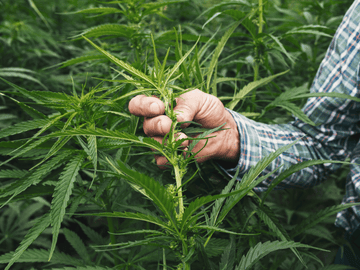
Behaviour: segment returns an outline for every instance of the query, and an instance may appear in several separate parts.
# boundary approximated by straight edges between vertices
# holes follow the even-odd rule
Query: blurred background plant
[[[144,238],[134,234],[114,235],[135,230],[156,230],[153,225],[126,219],[77,216],[73,213],[136,211],[149,214],[155,207],[114,173],[104,161],[106,157],[121,161],[165,185],[173,183],[171,172],[158,170],[150,151],[121,141],[91,136],[49,140],[36,145],[37,140],[28,141],[32,137],[84,126],[93,128],[144,136],[141,121],[128,113],[127,108],[134,86],[123,81],[131,79],[116,71],[107,58],[81,37],[86,36],[95,42],[99,47],[144,73],[150,74],[155,65],[150,33],[153,34],[159,59],[164,59],[169,48],[168,64],[173,65],[200,39],[197,47],[179,68],[178,87],[187,88],[196,86],[203,91],[218,96],[226,106],[258,121],[274,124],[286,123],[293,119],[292,114],[308,122],[300,110],[306,99],[297,99],[295,95],[307,93],[319,65],[338,25],[352,1],[303,1],[287,0],[265,1],[219,1],[154,1],[136,0],[97,2],[85,0],[47,1],[43,0],[13,1],[0,0],[0,76],[11,84],[0,80],[0,137],[0,153],[6,162],[0,168],[1,189],[0,230],[1,252],[0,261],[4,266],[11,262],[11,269],[58,269],[67,266],[71,269],[103,269],[117,265],[117,269],[164,269],[164,255],[170,270],[176,264],[175,256],[168,251],[164,253],[155,246],[135,246],[117,250],[99,250],[98,245],[136,242]],[[193,269],[201,269],[205,265],[215,269],[234,269],[244,255],[259,243],[279,239],[267,223],[260,218],[257,203],[253,196],[245,196],[224,219],[222,227],[234,232],[261,233],[250,237],[231,237],[217,232],[207,246],[203,256],[198,255],[192,265]],[[323,184],[311,190],[272,191],[266,202],[283,228],[290,232],[299,223],[323,209],[340,203],[343,195],[347,168],[345,167]],[[342,242],[342,231],[333,226],[336,211],[314,227],[307,229],[299,235],[291,235],[292,240],[330,250],[331,254],[313,249],[299,252],[310,269],[320,269],[332,263],[336,250]],[[184,194],[189,201],[199,196],[219,194],[228,182],[213,162],[200,165],[192,164],[188,171],[189,177],[199,170]],[[283,249],[263,258],[254,265],[255,269],[304,269],[290,249]],[[17,157],[16,149],[24,146],[34,146]],[[29,170],[45,158],[44,164]],[[49,263],[49,248],[54,252]],[[60,183],[68,183],[66,192]],[[41,134],[33,131],[40,128]]]

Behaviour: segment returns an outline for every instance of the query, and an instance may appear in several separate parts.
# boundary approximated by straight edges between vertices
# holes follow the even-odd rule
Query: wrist
[[[238,162],[238,161],[240,157],[240,137],[236,122],[235,121],[230,112],[226,111],[226,112],[228,116],[228,120],[229,124],[231,127],[229,131],[229,138],[227,142],[228,142],[229,160],[233,161]]]

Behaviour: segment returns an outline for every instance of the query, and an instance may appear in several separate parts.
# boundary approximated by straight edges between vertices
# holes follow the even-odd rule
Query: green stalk
[[[180,166],[179,165],[179,161],[182,157],[182,155],[178,156],[177,151],[177,149],[171,149],[172,153],[171,152],[171,157],[169,161],[173,167],[174,169],[176,183],[176,187],[178,192],[178,217],[181,219],[184,212],[183,196],[182,189],[182,177],[183,177]],[[175,132],[177,124],[177,119],[175,115],[173,110],[174,106],[173,105],[174,100],[172,94],[170,94],[170,98],[164,95],[165,112],[168,117],[172,120],[171,130],[170,131],[168,140],[168,144],[171,145],[176,142],[175,141]],[[170,104],[170,109],[169,107]]]
[[[179,165],[178,164],[174,164],[173,167],[174,167],[175,175],[176,184],[178,192],[178,200],[179,206],[178,204],[179,212],[179,216],[181,219],[184,212],[183,196],[182,191],[182,177],[180,171]]]
[[[259,77],[259,67],[260,62],[259,60],[261,56],[259,50],[258,46],[259,45],[255,44],[255,54],[254,73],[254,80],[252,81],[257,81]],[[263,31],[263,26],[264,22],[263,17],[263,0],[259,0],[259,15],[258,22],[259,20],[258,30],[258,34],[261,34]],[[255,103],[256,99],[256,90],[254,90],[253,93],[252,98],[252,102]]]
[[[262,33],[264,20],[263,19],[263,1],[261,0],[259,0],[259,26],[258,33],[260,34]]]
[[[166,260],[165,249],[164,247],[163,249],[163,270],[167,270]]]

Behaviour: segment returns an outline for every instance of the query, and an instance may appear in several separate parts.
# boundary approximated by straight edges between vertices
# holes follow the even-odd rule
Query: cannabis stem
[[[168,97],[164,95],[165,111],[166,115],[172,120],[171,128],[169,134],[168,142],[168,146],[170,146],[171,156],[171,160],[169,160],[174,169],[175,174],[176,186],[178,194],[178,217],[181,219],[184,212],[183,196],[182,191],[182,186],[183,168],[180,167],[180,160],[182,159],[182,155],[177,155],[177,149],[171,146],[177,141],[175,137],[177,130],[176,132],[176,127],[178,123],[177,120],[176,114],[173,109],[174,107],[174,99],[173,94],[166,90]]]
[[[261,53],[259,49],[259,43],[261,47],[262,42],[262,38],[260,38],[259,41],[255,41],[255,53],[254,72],[254,81],[257,81],[259,76],[259,70]],[[259,0],[259,9],[258,28],[258,34],[261,34],[263,31],[263,26],[264,22],[263,17],[263,0]],[[256,92],[254,91],[253,90],[252,101],[255,105],[256,97]]]
[[[254,81],[257,81],[258,79],[259,71],[260,59],[261,55],[260,54],[258,42],[256,42],[255,47],[255,58],[254,77]],[[263,1],[261,0],[259,0],[259,9],[258,28],[258,34],[261,34],[263,31],[263,26],[264,22],[263,17]],[[260,44],[262,40],[260,37]]]
[[[179,213],[179,217],[183,217],[182,216],[184,212],[183,196],[182,193],[182,176],[180,172],[180,169],[178,164],[174,164],[173,167],[174,167],[175,175],[176,184],[178,192],[178,200],[179,206],[178,204]]]
[[[259,0],[259,26],[258,33],[260,34],[262,33],[264,20],[263,19],[263,1],[261,0]]]

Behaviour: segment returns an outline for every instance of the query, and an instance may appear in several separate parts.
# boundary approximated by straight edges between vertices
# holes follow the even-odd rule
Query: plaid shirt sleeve
[[[357,160],[360,155],[360,143],[358,147],[360,128],[360,103],[347,99],[328,97],[313,97],[308,100],[302,111],[317,125],[313,126],[304,123],[298,119],[291,123],[282,125],[269,125],[255,122],[233,111],[229,110],[236,122],[240,137],[240,158],[235,168],[224,170],[231,178],[237,169],[240,169],[238,180],[253,166],[262,159],[279,148],[300,139],[300,141],[278,157],[263,171],[262,176],[283,165],[276,173],[269,177],[253,190],[258,191],[264,191],[279,174],[292,165],[306,160],[319,159],[344,160],[350,156],[352,161]],[[360,42],[360,0],[355,0],[345,15],[342,22],[337,30],[317,73],[310,90],[313,93],[342,93],[360,98],[359,84]],[[314,186],[326,179],[328,175],[338,169],[340,165],[336,164],[324,164],[306,168],[290,176],[277,186],[278,189],[289,188],[306,188]],[[352,164],[351,172],[346,187],[346,193],[343,202],[351,202],[360,201],[360,167]],[[338,214],[336,224],[351,233],[356,228],[360,225],[360,208],[353,207]]]

